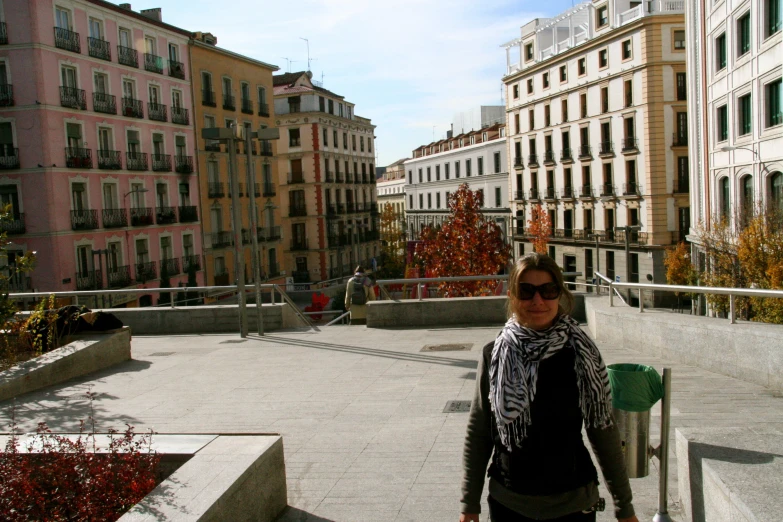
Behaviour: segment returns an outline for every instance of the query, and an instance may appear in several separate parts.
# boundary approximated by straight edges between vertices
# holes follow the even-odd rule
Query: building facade
[[[187,31],[162,23],[160,9],[138,13],[101,0],[40,1],[4,3],[5,46],[0,46],[0,187],[3,203],[12,205],[13,223],[4,226],[12,239],[7,262],[11,264],[18,253],[35,250],[38,263],[29,280],[19,281],[16,290],[58,291],[160,286],[162,274],[172,286],[187,282],[188,272],[195,273],[198,283],[204,282],[201,266],[201,228],[198,207],[199,192],[193,163],[194,139],[190,113],[192,108]],[[101,306],[134,305],[135,295],[106,297]],[[141,305],[154,304],[151,294],[138,300]]]
[[[198,32],[190,41],[190,57],[193,76],[194,120],[196,132],[197,153],[204,236],[206,277],[210,285],[234,284],[236,280],[234,230],[241,227],[242,245],[246,282],[254,281],[252,266],[252,235],[256,233],[261,282],[284,283],[284,269],[281,264],[282,254],[282,235],[274,141],[253,140],[250,152],[250,165],[256,181],[247,182],[248,162],[244,142],[236,146],[239,190],[242,224],[235,226],[229,169],[228,144],[201,138],[204,128],[242,126],[247,133],[273,126],[274,108],[272,101],[273,89],[273,73],[278,67],[217,47],[217,38],[210,34]],[[252,197],[255,201],[258,228],[252,231],[250,203]]]
[[[614,279],[665,281],[663,259],[666,246],[684,239],[690,224],[688,186],[688,125],[685,56],[685,27],[682,6],[675,2],[648,2],[643,5],[625,0],[599,0],[579,4],[552,19],[535,19],[521,28],[521,37],[504,45],[509,65],[503,80],[507,89],[508,159],[514,170],[509,179],[515,223],[514,234],[516,256],[533,251],[526,229],[532,209],[538,204],[548,212],[552,224],[549,252],[565,270],[583,272],[578,281],[590,281],[596,269]]]
[[[404,163],[409,159],[405,158],[393,163],[386,167],[385,171],[377,181],[377,198],[380,212],[384,209],[386,204],[390,204],[396,214],[402,218],[405,212],[405,196],[404,191],[406,180]]]
[[[274,97],[276,124],[280,129],[278,154],[283,212],[283,228],[290,237],[284,244],[284,264],[292,268],[292,274],[296,283],[316,282],[351,275],[356,264],[370,265],[371,259],[380,253],[379,218],[374,160],[374,126],[370,120],[356,115],[352,104],[339,95],[325,89],[313,82],[309,72],[298,72],[274,76]]]
[[[694,116],[690,122],[690,146],[693,153],[690,158],[692,223],[690,239],[698,244],[698,227],[710,227],[715,219],[724,219],[735,227],[741,218],[760,204],[772,205],[783,211],[783,110],[781,106],[783,66],[783,36],[780,0],[748,0],[731,4],[725,1],[701,2],[690,0],[686,2],[687,27],[694,45],[688,47],[688,112]]]
[[[483,211],[488,218],[496,222],[505,235],[510,231],[510,216],[508,186],[508,176],[505,125],[496,124],[489,127],[451,137],[419,147],[413,151],[412,159],[405,161],[406,181],[405,185],[407,237],[408,241],[419,240],[421,232],[425,226],[436,226],[441,224],[449,217],[448,198],[462,183],[467,183],[471,190],[483,192],[484,198]]]

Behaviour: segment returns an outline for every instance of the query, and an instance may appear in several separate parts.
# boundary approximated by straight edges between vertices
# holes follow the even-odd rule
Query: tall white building
[[[665,282],[664,248],[684,238],[690,223],[687,175],[688,155],[688,125],[685,56],[686,45],[683,3],[674,1],[596,0],[579,4],[553,18],[533,20],[522,26],[520,37],[503,45],[507,54],[506,90],[509,164],[514,167],[508,182],[515,222],[514,236],[516,256],[533,250],[526,227],[533,208],[540,204],[553,222],[548,252],[565,270],[583,272],[578,281],[591,281],[595,270],[620,280]]]
[[[693,153],[690,158],[692,223],[691,240],[698,242],[696,227],[710,225],[715,218],[724,218],[733,224],[748,209],[760,203],[771,204],[783,210],[783,111],[781,107],[783,64],[783,37],[780,0],[749,0],[734,2],[723,0],[712,2],[688,0],[686,4],[686,17],[689,40],[687,66],[688,78],[688,110],[690,115],[690,146]]]
[[[505,125],[496,124],[485,128],[452,137],[416,148],[413,152],[413,157],[404,163],[406,174],[405,194],[406,198],[406,220],[409,240],[418,240],[423,227],[444,223],[449,213],[447,203],[449,195],[455,192],[462,183],[468,183],[471,190],[481,190],[484,195],[484,214],[496,222],[507,235],[510,219],[506,149]]]

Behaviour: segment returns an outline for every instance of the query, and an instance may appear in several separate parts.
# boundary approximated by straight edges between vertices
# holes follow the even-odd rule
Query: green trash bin
[[[637,364],[620,363],[607,366],[612,393],[613,411],[619,432],[629,478],[641,478],[649,475],[649,435],[650,411],[654,404],[664,396],[664,388],[660,374],[653,367]]]

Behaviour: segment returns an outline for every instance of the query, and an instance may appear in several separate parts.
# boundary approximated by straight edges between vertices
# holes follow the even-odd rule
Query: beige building
[[[631,2],[627,0],[599,0],[579,4],[552,19],[535,19],[521,27],[521,37],[504,45],[509,65],[504,80],[507,91],[508,154],[512,170],[509,180],[515,223],[514,235],[516,256],[533,250],[524,229],[534,205],[543,205],[553,222],[549,252],[565,270],[583,272],[578,281],[592,280],[595,269],[620,280],[665,282],[664,248],[685,238],[689,225],[688,167],[684,16],[681,2]]]
[[[386,204],[390,204],[398,218],[397,221],[401,231],[404,226],[405,204],[405,172],[404,163],[409,158],[404,158],[389,165],[381,178],[377,180],[377,198],[379,206],[379,211],[383,212]]]
[[[369,119],[356,116],[353,103],[313,82],[309,72],[298,72],[274,76],[274,97],[276,124],[280,129],[280,138],[277,149],[283,211],[284,248],[283,261],[297,283],[316,282],[352,274],[354,266],[360,263],[370,266],[372,258],[380,254],[379,211],[376,197],[374,155],[374,126]]]

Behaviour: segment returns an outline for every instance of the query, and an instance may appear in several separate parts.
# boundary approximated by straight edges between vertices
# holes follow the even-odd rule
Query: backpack
[[[365,292],[364,283],[364,279],[354,279],[353,282],[354,283],[353,290],[351,296],[351,305],[365,305],[367,302],[367,297]]]

